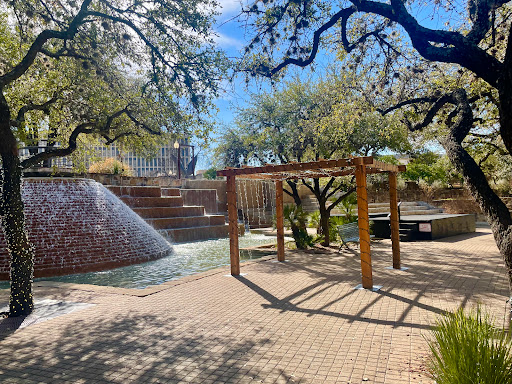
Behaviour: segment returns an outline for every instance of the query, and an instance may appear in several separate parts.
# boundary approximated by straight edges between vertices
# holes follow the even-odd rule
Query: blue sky
[[[217,0],[220,6],[215,29],[217,34],[216,39],[218,46],[226,52],[229,57],[234,59],[241,56],[241,52],[251,36],[247,35],[243,26],[235,18],[240,13],[241,7],[240,0]],[[244,107],[251,92],[257,92],[260,88],[269,90],[269,84],[264,82],[250,84],[247,90],[243,80],[239,79],[226,93],[217,100],[216,104],[219,109],[217,117],[217,132],[212,136],[215,138],[222,134],[222,127],[232,124],[236,108]],[[444,24],[448,20],[456,24],[460,23],[466,13],[459,7],[458,11],[452,11],[448,13],[427,2],[423,4],[415,3],[414,8],[411,12],[423,26],[433,28],[448,29],[449,25]],[[197,169],[206,169],[210,167],[213,159],[209,158],[207,153],[202,151],[198,160]],[[318,72],[322,72],[322,66],[326,65],[330,60],[324,51],[315,61],[318,66]],[[294,75],[298,72],[306,71],[311,74],[310,69],[298,69],[290,68],[290,74]],[[210,148],[215,144],[211,143]]]
[[[217,35],[215,39],[219,47],[225,51],[229,57],[233,59],[239,57],[241,51],[245,45],[245,32],[243,27],[233,18],[240,13],[241,5],[239,0],[218,0],[220,6],[215,29]],[[223,132],[219,132],[224,125],[229,126],[232,122],[235,108],[244,106],[247,93],[241,82],[232,86],[226,84],[227,92],[215,102],[219,110],[216,121],[217,125],[217,131],[212,137],[216,137]],[[211,165],[211,160],[203,150],[198,159],[197,169],[208,169]],[[210,146],[214,145],[212,142]]]

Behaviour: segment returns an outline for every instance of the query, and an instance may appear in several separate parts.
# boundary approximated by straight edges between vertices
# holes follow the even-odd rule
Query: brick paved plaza
[[[242,264],[243,278],[226,277],[228,267],[141,291],[54,283],[37,283],[36,300],[49,299],[96,304],[77,311],[0,335],[0,382],[5,383],[173,383],[177,382],[212,383],[432,383],[424,373],[428,353],[425,337],[429,336],[429,326],[443,311],[482,303],[501,325],[505,320],[508,289],[504,267],[489,229],[477,227],[477,233],[448,238],[443,241],[405,243],[401,244],[403,265],[411,268],[405,272],[385,269],[391,264],[391,241],[372,242],[374,284],[384,285],[380,293],[353,289],[361,280],[357,247],[352,244],[352,251],[287,252],[287,263],[279,263],[269,260]],[[0,290],[0,306],[8,302],[8,290]]]

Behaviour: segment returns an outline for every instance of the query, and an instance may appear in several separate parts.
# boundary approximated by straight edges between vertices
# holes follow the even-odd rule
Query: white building
[[[182,165],[181,177],[185,177],[187,168],[194,156],[194,147],[190,145],[188,139],[179,139],[179,156],[176,142],[171,142],[162,146],[152,158],[146,158],[136,154],[132,151],[125,152],[114,143],[108,146],[95,146],[93,149],[93,154],[84,159],[85,167],[87,170],[91,164],[99,160],[110,158],[114,158],[124,163],[134,170],[135,176],[143,177],[148,176],[161,176],[178,175],[177,163],[178,159]],[[68,157],[54,158],[41,163],[37,168],[50,168],[69,169],[73,168],[72,160]],[[41,141],[37,147],[24,147],[20,148],[20,155],[23,160],[37,153],[45,152],[48,148],[45,141]],[[54,147],[60,147],[57,143]]]
[[[178,157],[178,150],[174,141],[165,145],[158,150],[154,157],[150,158],[145,158],[138,155],[131,151],[125,152],[118,148],[115,143],[108,146],[102,146],[94,147],[94,157],[103,159],[110,158],[114,158],[121,161],[135,171],[135,176],[143,177],[146,176],[161,176],[178,175],[177,161]],[[179,149],[180,153],[179,158],[182,165],[182,174],[192,160],[193,156],[193,148],[189,143],[188,139],[179,140],[180,145]],[[86,162],[87,169],[91,164]]]

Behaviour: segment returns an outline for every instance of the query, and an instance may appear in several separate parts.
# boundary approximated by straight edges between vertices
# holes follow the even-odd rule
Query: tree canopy
[[[225,160],[223,166],[240,166],[244,164],[253,164],[299,162],[353,156],[377,155],[384,150],[404,151],[409,148],[406,126],[391,116],[383,116],[364,99],[355,83],[355,79],[343,70],[320,80],[303,80],[299,78],[283,83],[281,88],[273,92],[254,95],[248,107],[239,111],[236,120],[236,128],[228,132],[217,149],[218,157]],[[333,178],[324,183],[317,179],[287,180],[286,193],[292,196],[297,205],[302,205],[298,190],[298,183],[302,183],[313,192],[319,202],[321,221],[321,232],[324,237],[324,245],[329,245],[329,230],[328,221],[331,210],[354,190],[349,181]]]

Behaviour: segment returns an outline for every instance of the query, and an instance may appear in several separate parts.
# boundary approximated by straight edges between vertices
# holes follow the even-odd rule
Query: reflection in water
[[[35,280],[48,280],[65,282],[141,289],[151,285],[156,285],[171,280],[212,269],[229,264],[229,239],[225,238],[172,245],[174,251],[171,255],[161,259],[141,264],[133,265],[106,271],[38,279]],[[276,242],[274,238],[258,234],[247,234],[239,239],[240,248],[249,247]],[[251,256],[242,258],[247,260]]]

